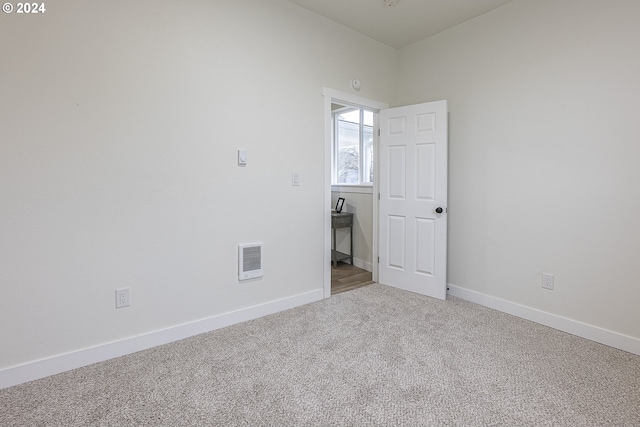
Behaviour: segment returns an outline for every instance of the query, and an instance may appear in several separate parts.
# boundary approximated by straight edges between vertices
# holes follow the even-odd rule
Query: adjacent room
[[[640,225],[640,126],[635,114],[640,110],[640,2],[633,0],[424,0],[190,0],[141,0],[133,2],[69,0],[29,4],[5,2],[0,24],[0,425],[640,425]],[[440,271],[443,300],[378,280],[380,193],[388,181],[377,179],[378,112],[442,101],[446,107],[446,194],[438,218],[445,221],[445,269]],[[340,264],[357,267],[371,278],[331,296],[333,243],[344,256]],[[341,197],[350,222],[333,237],[332,213]],[[332,116],[348,136],[341,147],[331,144]]]

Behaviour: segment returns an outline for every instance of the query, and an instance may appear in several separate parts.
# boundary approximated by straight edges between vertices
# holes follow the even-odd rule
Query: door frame
[[[362,107],[373,110],[389,109],[389,104],[324,87],[323,89],[324,105],[324,169],[325,173],[324,186],[324,223],[323,230],[324,234],[323,269],[324,298],[329,298],[331,294],[331,218],[332,150],[332,128],[331,107],[332,101],[339,103],[343,102],[347,104]],[[378,170],[377,166],[378,148],[378,133],[374,131],[374,182],[372,198],[373,202],[373,239],[372,243],[373,267],[373,280],[377,282],[378,268],[377,260],[378,252]]]

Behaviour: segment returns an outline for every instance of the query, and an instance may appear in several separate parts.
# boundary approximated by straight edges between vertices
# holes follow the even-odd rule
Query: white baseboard
[[[222,314],[121,340],[103,344],[93,347],[51,357],[0,370],[0,389],[9,387],[49,376],[113,358],[129,354],[235,324],[275,313],[323,299],[323,288],[313,291]]]
[[[357,267],[365,270],[369,272],[373,272],[373,264],[369,262],[364,261],[360,259],[354,258],[353,261],[353,265]]]
[[[640,339],[621,334],[594,326],[543,311],[519,304],[449,284],[448,289],[448,295],[456,297],[531,321],[606,345],[635,354],[640,356]]]

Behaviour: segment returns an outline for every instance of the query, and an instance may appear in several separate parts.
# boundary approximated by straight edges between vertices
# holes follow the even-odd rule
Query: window
[[[356,107],[334,105],[332,107],[333,131],[333,184],[347,184],[356,185],[373,183],[374,172],[373,168],[374,138],[374,112]]]

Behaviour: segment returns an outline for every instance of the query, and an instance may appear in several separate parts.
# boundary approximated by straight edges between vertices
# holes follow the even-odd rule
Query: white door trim
[[[324,247],[323,254],[324,298],[329,298],[331,294],[331,213],[331,200],[332,135],[331,116],[331,106],[332,100],[338,102],[343,102],[375,110],[385,109],[389,107],[387,103],[372,100],[355,95],[338,91],[328,88],[323,88],[324,106],[324,138],[325,142],[324,159],[325,178],[324,183]],[[378,232],[377,211],[378,207],[377,200],[378,187],[377,178],[377,169],[374,163],[373,212],[373,260],[377,260],[378,248]],[[373,280],[377,281],[377,262],[374,261],[373,276]],[[374,143],[377,148],[377,135],[374,135]]]

